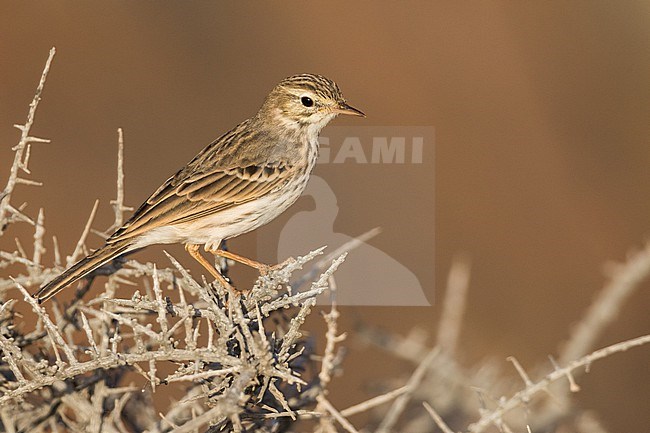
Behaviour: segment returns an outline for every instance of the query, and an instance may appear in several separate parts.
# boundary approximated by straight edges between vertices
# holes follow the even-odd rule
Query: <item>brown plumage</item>
[[[227,256],[263,270],[265,265],[218,249],[223,240],[251,231],[275,218],[297,200],[305,187],[318,155],[318,135],[321,129],[338,114],[363,115],[361,111],[349,106],[334,82],[320,75],[304,74],[284,79],[272,90],[255,116],[241,123],[206,147],[184,167],[162,184],[135,212],[127,222],[108,238],[105,245],[72,266],[40,289],[34,296],[41,302],[50,298],[67,286],[82,278],[120,255],[154,244],[183,243],[190,254],[224,285],[229,285],[214,268],[198,252],[199,245],[214,254]]]

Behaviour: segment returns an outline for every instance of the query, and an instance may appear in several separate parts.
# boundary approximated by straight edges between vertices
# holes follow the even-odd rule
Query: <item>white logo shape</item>
[[[336,301],[338,305],[361,306],[430,306],[417,277],[405,266],[383,251],[366,243],[363,243],[348,254],[347,258],[335,274],[337,284]],[[278,244],[278,257],[289,257],[297,251],[303,251],[306,245],[327,245],[327,251],[333,251],[354,238],[342,233],[335,233],[333,227],[339,211],[335,194],[323,178],[312,175],[303,196],[312,196],[315,203],[315,210],[298,212],[290,218],[281,231]],[[322,304],[329,304],[329,296],[327,295],[318,301]]]

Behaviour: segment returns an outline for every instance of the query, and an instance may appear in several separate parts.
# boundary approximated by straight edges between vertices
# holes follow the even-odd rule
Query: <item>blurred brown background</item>
[[[436,129],[435,157],[425,148],[425,165],[407,171],[350,164],[317,166],[317,174],[327,180],[339,199],[338,231],[354,235],[380,225],[385,231],[369,243],[389,253],[419,274],[432,308],[344,307],[341,328],[352,331],[348,344],[354,348],[354,325],[361,322],[404,333],[416,326],[434,333],[440,305],[437,301],[452,258],[458,251],[470,254],[473,264],[469,303],[461,350],[469,364],[489,355],[502,359],[512,354],[529,367],[553,354],[604,283],[603,263],[621,259],[647,239],[650,225],[650,3],[642,1],[610,2],[593,1],[520,3],[472,2],[297,2],[241,4],[234,2],[40,2],[27,5],[4,1],[0,5],[0,171],[6,177],[18,134],[11,124],[23,122],[50,46],[58,50],[32,133],[52,139],[52,144],[34,146],[30,168],[44,188],[19,187],[14,201],[27,200],[30,216],[45,208],[47,233],[57,235],[64,253],[70,254],[96,197],[102,201],[95,227],[106,228],[113,219],[107,202],[115,196],[116,128],[125,128],[126,204],[136,205],[212,139],[254,113],[271,87],[284,76],[302,72],[322,73],[336,80],[351,103],[368,113],[363,126],[428,125]],[[580,406],[597,409],[611,431],[634,431],[646,425],[650,398],[649,349],[643,348],[599,362],[581,381]],[[372,349],[352,349],[346,361],[346,380],[333,387],[336,404],[343,408],[368,396],[365,388],[372,377],[403,375],[403,365]],[[597,342],[599,347],[649,332],[648,284],[627,304],[617,323]],[[243,255],[255,255],[257,235],[250,234],[230,242],[230,247]],[[143,259],[164,260],[159,246],[138,256]],[[337,119],[336,125],[356,124],[359,119]],[[31,232],[16,230],[28,244]],[[182,259],[181,248],[167,248]],[[12,247],[6,235],[1,249]],[[88,243],[99,246],[96,236]]]

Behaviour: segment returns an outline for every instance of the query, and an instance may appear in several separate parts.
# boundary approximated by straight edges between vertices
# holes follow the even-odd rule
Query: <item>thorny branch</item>
[[[4,189],[0,194],[0,235],[2,235],[9,224],[15,220],[21,220],[34,224],[33,220],[24,214],[21,210],[14,207],[10,204],[11,198],[16,185],[21,184],[39,186],[40,183],[26,178],[20,177],[20,171],[30,175],[30,171],[28,167],[32,143],[49,143],[51,140],[35,137],[30,135],[31,130],[35,117],[36,110],[40,101],[49,70],[56,51],[53,46],[50,52],[41,76],[34,98],[30,104],[26,122],[22,125],[16,124],[15,127],[21,131],[21,135],[19,143],[11,149],[15,152],[14,161],[11,167],[8,181]]]
[[[524,406],[530,401],[533,396],[542,391],[546,391],[551,383],[571,375],[574,370],[583,367],[587,368],[596,361],[604,358],[616,353],[623,352],[635,347],[650,343],[650,334],[618,343],[612,345],[596,351],[577,360],[570,362],[566,367],[557,369],[550,373],[540,380],[535,383],[529,382],[525,389],[518,392],[506,401],[500,403],[496,410],[489,412],[482,416],[480,420],[470,425],[468,431],[472,433],[479,433],[485,431],[487,427],[493,424],[498,426],[506,413],[516,408]]]
[[[415,330],[405,338],[365,330],[361,335],[400,358],[417,364],[408,380],[383,384],[387,391],[340,411],[327,390],[342,362],[338,318],[341,314],[333,301],[330,312],[323,315],[327,326],[323,355],[317,356],[314,343],[302,330],[321,293],[336,289],[334,274],[348,252],[380,231],[374,229],[315,262],[323,248],[289,261],[258,279],[247,294],[234,297],[217,284],[197,280],[170,255],[170,268],[131,260],[108,265],[101,274],[109,276],[102,292],[90,278],[69,304],[54,304],[43,309],[28,294],[60,270],[64,256],[53,236],[54,264],[48,265],[45,253],[45,222],[42,208],[34,219],[10,203],[17,184],[41,185],[20,175],[27,172],[32,143],[50,141],[29,135],[55,51],[51,49],[25,123],[16,127],[22,131],[6,186],[0,195],[0,237],[11,223],[19,220],[34,225],[33,252],[30,256],[17,239],[14,251],[0,251],[0,268],[25,269],[12,277],[0,277],[0,431],[161,432],[245,432],[272,433],[291,432],[304,421],[316,419],[315,432],[434,432],[452,433],[451,425],[478,433],[494,426],[505,432],[522,431],[531,425],[547,432],[573,421],[578,431],[604,433],[604,429],[590,412],[568,417],[570,406],[563,401],[559,410],[551,404],[559,399],[551,385],[566,377],[571,391],[578,390],[574,375],[601,358],[650,342],[650,336],[642,336],[589,353],[600,332],[616,317],[624,301],[650,273],[650,244],[617,269],[610,282],[573,333],[557,361],[551,359],[554,370],[535,381],[514,358],[510,358],[524,383],[512,394],[513,379],[499,376],[492,363],[485,362],[478,368],[464,368],[457,359],[463,313],[469,286],[469,265],[466,259],[453,262],[435,347],[427,346],[427,334]],[[118,128],[117,195],[111,203],[115,221],[105,232],[92,229],[93,216],[101,209],[96,204],[74,250],[67,257],[69,263],[88,251],[86,240],[91,231],[104,237],[124,222],[124,181],[123,132]],[[183,397],[159,414],[153,402],[162,387],[181,387]],[[349,418],[364,412],[372,414],[368,427],[358,430]],[[532,406],[534,397],[545,394],[547,405]],[[293,273],[305,266],[310,267],[300,279],[292,280]],[[517,409],[527,409],[528,417],[512,416]],[[559,396],[567,400],[568,390]]]

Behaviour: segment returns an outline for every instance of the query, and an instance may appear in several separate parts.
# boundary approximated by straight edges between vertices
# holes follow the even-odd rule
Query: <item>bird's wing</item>
[[[175,183],[171,178],[138,209],[131,219],[107,241],[111,243],[134,237],[156,227],[185,223],[260,198],[276,188],[282,188],[290,173],[290,166],[277,165],[256,165],[216,170],[196,175]]]
[[[288,161],[277,160],[271,161],[260,161],[258,157],[241,158],[243,141],[242,134],[235,129],[218,139],[207,147],[182,169],[166,181],[137,209],[132,217],[108,239],[107,244],[135,237],[153,228],[188,222],[259,198],[277,188],[281,188],[293,173],[293,165]]]

